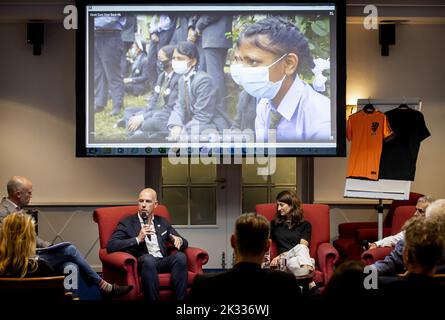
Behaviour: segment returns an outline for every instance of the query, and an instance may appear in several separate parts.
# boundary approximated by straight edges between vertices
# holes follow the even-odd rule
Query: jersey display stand
[[[412,181],[402,180],[379,179],[375,181],[371,180],[363,179],[347,178],[345,184],[344,197],[349,198],[378,199],[379,203],[376,208],[378,217],[378,240],[382,239],[383,235],[383,199],[394,200],[408,200]],[[361,110],[367,104],[371,104],[377,109],[384,113],[398,107],[402,104],[406,104],[408,107],[421,112],[421,105],[422,101],[418,98],[412,99],[357,99],[357,110]]]

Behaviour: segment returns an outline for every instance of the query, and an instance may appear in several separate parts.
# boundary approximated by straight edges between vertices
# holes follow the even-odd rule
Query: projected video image
[[[302,143],[313,143],[335,148],[336,136],[336,98],[335,57],[332,40],[332,11],[315,8],[311,10],[256,10],[229,10],[225,8],[200,12],[177,9],[162,12],[140,7],[122,6],[120,11],[103,9],[95,5],[87,14],[87,80],[86,126],[87,146],[161,146],[170,147],[184,142],[219,143],[238,141],[245,143],[280,143],[284,146],[297,146]]]

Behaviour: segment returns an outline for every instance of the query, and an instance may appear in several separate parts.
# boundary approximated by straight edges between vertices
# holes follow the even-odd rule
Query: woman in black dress
[[[277,213],[276,217],[271,223],[271,238],[277,245],[279,256],[275,257],[271,262],[271,266],[277,266],[280,261],[284,260],[287,267],[294,275],[298,276],[307,274],[314,269],[314,260],[310,257],[309,250],[309,245],[311,238],[312,227],[310,223],[304,219],[304,213],[299,199],[295,191],[291,190],[281,191],[277,196]]]

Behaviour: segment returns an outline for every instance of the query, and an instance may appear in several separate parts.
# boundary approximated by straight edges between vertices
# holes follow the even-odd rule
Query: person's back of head
[[[323,292],[323,297],[326,302],[335,304],[339,301],[347,302],[352,300],[356,301],[361,299],[365,293],[364,282],[365,275],[364,272],[364,265],[362,262],[354,260],[348,260],[338,266],[326,286]]]
[[[428,205],[434,202],[435,200],[434,198],[428,195],[425,195],[418,198],[417,203],[427,203]]]
[[[428,219],[431,218],[439,216],[445,216],[445,199],[438,199],[430,204],[426,209],[425,217]]]
[[[35,224],[31,216],[23,213],[14,212],[4,218],[2,223],[0,226],[0,275],[5,276],[13,276],[22,277],[26,275],[28,271],[34,271],[37,267],[36,261],[32,259],[35,255],[36,241]]]
[[[270,225],[266,218],[260,215],[253,213],[246,213],[248,214],[243,214],[235,221],[235,230],[231,240],[231,242],[238,260],[242,260],[246,258],[257,258],[262,260],[265,252],[269,249],[270,243]]]
[[[407,221],[404,226],[405,232],[405,240],[403,256],[405,266],[406,266],[409,272],[420,273],[428,275],[432,275],[437,264],[444,254],[445,246],[444,232],[445,220],[445,215],[437,215],[435,214],[427,218],[415,217]]]

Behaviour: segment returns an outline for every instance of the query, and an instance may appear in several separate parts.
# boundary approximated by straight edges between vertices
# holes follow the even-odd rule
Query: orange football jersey
[[[347,138],[351,143],[351,147],[348,165],[347,177],[360,178],[364,178],[372,180],[378,180],[380,159],[382,150],[383,142],[389,138],[392,137],[393,133],[390,127],[385,114],[375,109],[372,113],[367,113],[362,110],[350,116],[347,123]]]

